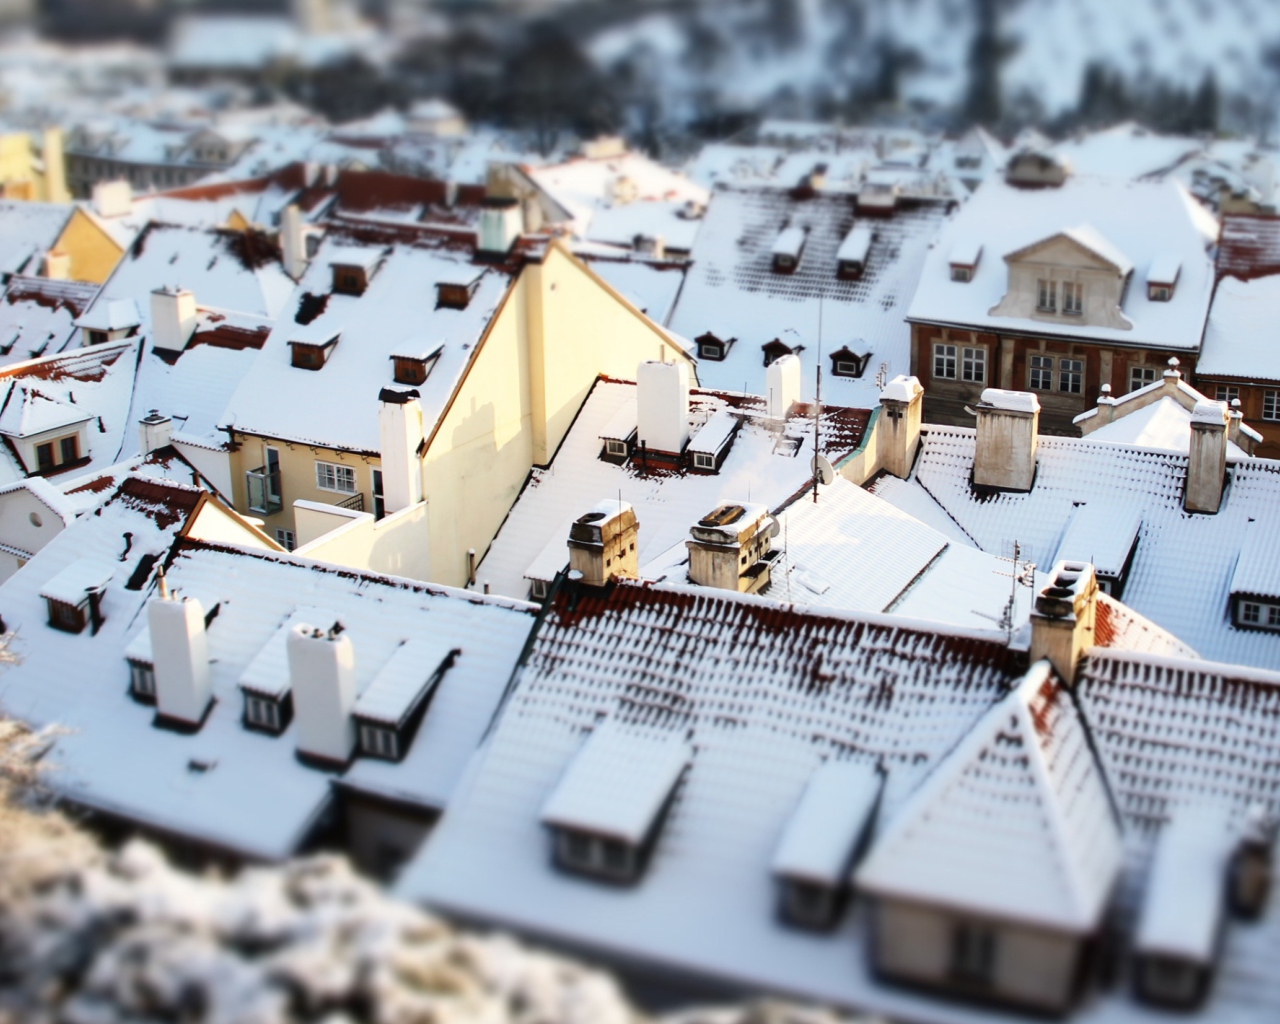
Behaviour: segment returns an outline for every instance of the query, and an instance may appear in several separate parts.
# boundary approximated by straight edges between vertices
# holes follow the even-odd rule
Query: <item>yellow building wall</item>
[[[55,246],[57,250],[67,253],[70,258],[70,275],[72,279],[100,284],[107,280],[124,254],[123,248],[104,230],[80,209],[76,207]]]
[[[44,131],[42,135],[43,152],[38,154],[28,133],[22,132],[0,134],[0,184],[5,198],[29,201],[64,202],[70,198],[66,185],[62,133],[60,129],[52,128]]]

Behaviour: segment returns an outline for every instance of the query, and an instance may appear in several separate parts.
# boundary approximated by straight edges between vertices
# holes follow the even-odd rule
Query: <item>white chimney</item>
[[[1221,502],[1226,468],[1229,414],[1226,403],[1204,399],[1197,402],[1192,411],[1191,430],[1184,509],[1193,512],[1217,513]]]
[[[767,366],[766,378],[767,417],[774,420],[784,420],[794,404],[801,400],[802,365],[799,357],[794,354],[789,354],[776,359]]]
[[[151,331],[153,347],[160,350],[179,353],[184,351],[197,325],[196,301],[193,293],[184,289],[162,287],[151,292]]]
[[[71,257],[68,252],[57,250],[51,250],[44,255],[43,266],[44,276],[51,280],[69,280],[71,276]]]
[[[482,252],[505,255],[509,252],[521,234],[523,227],[523,217],[519,200],[512,198],[492,197],[485,199],[481,212],[477,247]]]
[[[308,264],[307,245],[307,234],[301,212],[296,204],[291,204],[284,209],[281,217],[280,238],[284,269],[295,281],[302,276]]]
[[[127,215],[131,210],[133,201],[132,189],[129,182],[124,180],[100,182],[93,186],[91,200],[94,211],[101,217],[110,218]]]
[[[973,481],[975,485],[1015,491],[1031,491],[1035,476],[1040,403],[1033,393],[986,388],[976,409],[977,429]]]
[[[188,725],[199,725],[207,712],[212,696],[204,610],[199,601],[193,598],[173,600],[158,596],[148,603],[148,620],[155,678],[157,709],[161,717]]]
[[[914,461],[919,439],[922,411],[923,388],[916,377],[899,374],[886,385],[880,396],[881,415],[877,425],[877,454],[881,467],[891,474],[904,479],[909,475]]]
[[[299,753],[331,763],[344,764],[349,760],[355,743],[355,727],[350,714],[356,698],[354,651],[350,638],[337,627],[326,632],[310,625],[299,624],[292,629],[287,640],[287,651]]]
[[[385,511],[389,514],[418,504],[423,497],[421,460],[424,437],[422,412],[416,388],[382,388],[379,397],[379,432],[382,480]]]
[[[162,415],[154,408],[146,417],[139,421],[140,452],[144,455],[169,445],[172,431],[172,421],[170,417]]]
[[[689,438],[689,370],[686,362],[666,362],[648,361],[639,364],[637,372],[637,442],[649,452],[681,453]]]

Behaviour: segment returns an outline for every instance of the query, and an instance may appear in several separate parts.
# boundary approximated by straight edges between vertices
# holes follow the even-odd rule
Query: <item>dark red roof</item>
[[[1231,276],[1244,280],[1280,273],[1280,216],[1245,214],[1229,214],[1223,217],[1216,267],[1218,279]]]

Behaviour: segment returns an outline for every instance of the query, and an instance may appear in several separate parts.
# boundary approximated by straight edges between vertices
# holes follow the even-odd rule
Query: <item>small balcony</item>
[[[270,515],[281,511],[283,507],[280,469],[268,469],[266,466],[246,472],[246,480],[248,504],[249,511],[262,515]]]
[[[363,494],[358,492],[345,499],[334,503],[336,507],[360,512],[364,512],[364,501]]]

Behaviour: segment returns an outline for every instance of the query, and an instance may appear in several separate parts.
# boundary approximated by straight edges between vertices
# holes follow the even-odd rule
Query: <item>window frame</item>
[[[622,440],[605,438],[605,451],[607,456],[614,457],[627,457],[629,453],[629,447],[626,441]]]
[[[961,920],[953,922],[948,972],[953,981],[967,986],[987,988],[994,984],[998,957],[998,930],[995,925],[969,920]]]
[[[360,749],[363,754],[383,760],[400,761],[400,738],[397,731],[394,727],[361,721],[359,725]]]
[[[1057,314],[1058,310],[1057,299],[1058,292],[1057,281],[1051,278],[1037,278],[1037,312]]]
[[[988,352],[986,346],[964,346],[961,350],[961,379],[968,383],[985,384],[987,379],[986,369]]]
[[[130,692],[136,698],[154,700],[156,696],[155,675],[154,666],[145,662],[130,660]]]
[[[37,464],[37,472],[50,472],[56,467],[54,442],[50,440],[36,445],[34,450]]]
[[[58,438],[58,453],[61,458],[61,464],[73,463],[80,459],[79,444],[79,434],[72,434]],[[70,454],[67,453],[70,448]]]
[[[1061,288],[1062,296],[1061,311],[1063,315],[1074,316],[1081,316],[1083,312],[1083,283],[1076,281],[1064,281]]]
[[[315,460],[316,485],[318,490],[349,495],[360,493],[355,468],[339,463],[334,463],[321,460]],[[350,474],[351,488],[338,486],[338,478],[345,474]],[[329,485],[324,482],[326,471],[333,471],[327,474],[333,479],[333,484]]]
[[[1082,394],[1085,370],[1085,360],[1068,357],[1063,357],[1058,359],[1057,378],[1057,392],[1064,394]]]
[[[1158,371],[1156,367],[1139,364],[1129,366],[1129,393],[1140,389],[1156,382],[1158,378]],[[1149,373],[1150,379],[1146,378]],[[1140,379],[1142,383],[1137,383]]]
[[[943,342],[933,342],[933,379],[946,380],[957,380],[959,367],[958,347],[955,343]],[[948,365],[951,372],[945,372]]]
[[[695,469],[706,470],[716,470],[716,456],[703,452],[693,452],[693,465]]]
[[[277,527],[275,531],[277,543],[287,551],[291,552],[297,549],[296,532],[282,527]]]
[[[1215,394],[1217,401],[1225,401],[1229,406],[1232,401],[1240,398],[1240,389],[1238,385],[1224,385],[1220,384],[1216,386]]]
[[[1268,389],[1263,392],[1261,420],[1271,422],[1280,421],[1280,390]]]
[[[972,282],[973,268],[967,265],[957,264],[952,264],[950,268],[951,272],[950,278],[952,282],[965,283]]]
[[[1055,357],[1042,353],[1031,353],[1028,358],[1027,376],[1028,390],[1050,392],[1054,390],[1055,376]],[[1038,379],[1044,383],[1037,383]]]
[[[281,730],[280,717],[280,707],[278,702],[266,697],[251,693],[245,693],[244,719],[247,725],[268,731],[277,733]]]

